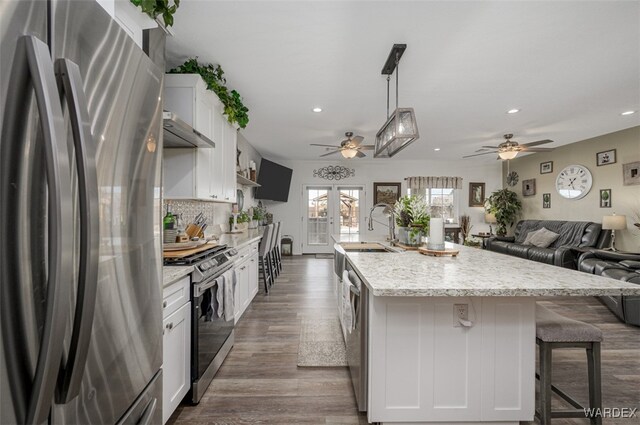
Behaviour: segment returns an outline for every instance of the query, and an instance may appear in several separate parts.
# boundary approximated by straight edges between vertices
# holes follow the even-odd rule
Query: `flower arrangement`
[[[429,207],[424,197],[415,195],[401,197],[394,205],[394,212],[396,223],[398,227],[399,242],[412,246],[421,244],[421,237],[428,232],[430,219],[429,211]]]

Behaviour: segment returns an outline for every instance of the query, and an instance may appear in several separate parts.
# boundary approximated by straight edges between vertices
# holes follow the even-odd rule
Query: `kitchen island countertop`
[[[413,251],[398,253],[377,253],[347,252],[347,257],[362,277],[374,296],[562,296],[640,295],[640,286],[626,282],[497,253],[464,246],[446,243],[448,249],[456,248],[460,251],[457,257],[436,257],[426,256]],[[388,245],[383,237],[360,237],[333,235],[335,242],[377,242]]]

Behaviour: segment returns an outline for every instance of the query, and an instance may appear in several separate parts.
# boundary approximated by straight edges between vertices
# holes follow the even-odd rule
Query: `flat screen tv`
[[[256,189],[255,198],[276,201],[287,202],[288,200],[291,179],[293,170],[268,160],[262,158],[257,181],[261,186]]]

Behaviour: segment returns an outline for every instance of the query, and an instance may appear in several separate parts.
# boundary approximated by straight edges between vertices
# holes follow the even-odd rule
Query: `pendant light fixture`
[[[398,67],[400,59],[406,48],[406,44],[394,44],[392,49],[382,70],[382,74],[387,76],[387,120],[377,134],[375,144],[374,157],[379,158],[385,158],[392,157],[413,142],[419,138],[419,134],[415,114],[413,108],[398,108]],[[390,77],[395,70],[396,76],[396,110],[389,116],[389,93]]]

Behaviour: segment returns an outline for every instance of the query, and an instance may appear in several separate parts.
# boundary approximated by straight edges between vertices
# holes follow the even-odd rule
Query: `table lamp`
[[[492,213],[485,213],[485,222],[489,224],[489,234],[493,236],[493,232],[491,224],[493,224],[497,223],[497,221],[495,215]]]
[[[605,250],[618,251],[615,247],[615,230],[622,230],[627,228],[626,220],[626,216],[622,215],[616,215],[615,214],[608,216],[604,216],[602,222],[602,229],[607,230],[611,230],[611,246]]]

